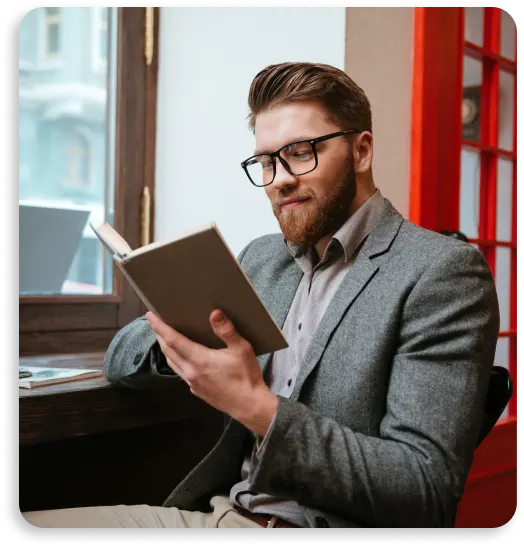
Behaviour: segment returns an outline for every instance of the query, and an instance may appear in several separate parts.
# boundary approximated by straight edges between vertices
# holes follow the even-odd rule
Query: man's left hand
[[[228,346],[223,349],[211,349],[192,341],[168,325],[152,312],[147,312],[146,317],[156,335],[161,349],[171,369],[189,385],[191,392],[217,409],[228,414],[259,435],[264,437],[276,411],[278,400],[265,383],[263,378],[261,369],[251,344],[238,333],[230,319],[221,310],[214,310],[210,316],[210,322],[215,334]]]

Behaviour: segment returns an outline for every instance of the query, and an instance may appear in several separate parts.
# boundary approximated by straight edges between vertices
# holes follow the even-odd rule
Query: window
[[[104,71],[106,67],[107,61],[108,33],[108,18],[109,8],[103,7],[92,8],[93,12],[92,41],[93,69],[96,72]]]
[[[516,381],[516,70],[516,32],[514,22],[507,13],[497,8],[415,8],[416,21],[413,102],[413,141],[410,216],[413,221],[431,230],[460,230],[484,254],[496,281],[501,317],[501,326],[494,364],[508,368]],[[504,417],[516,417],[516,397],[512,397]]]
[[[81,132],[77,131],[72,134],[70,142],[66,143],[65,155],[66,153],[65,161],[68,166],[67,176],[65,182],[66,186],[85,188],[89,187],[90,170],[89,166],[90,160],[90,151],[88,139]]]
[[[60,8],[56,7],[49,7],[47,8],[42,8],[45,13],[45,33],[44,37],[45,41],[44,52],[46,58],[49,59],[56,58],[60,52]]]
[[[515,378],[516,364],[516,135],[516,35],[515,23],[507,13],[497,8],[465,8],[465,40],[463,50],[463,104],[470,99],[469,86],[473,85],[476,90],[474,104],[476,129],[470,135],[462,131],[459,227],[484,254],[491,268],[496,281],[500,312],[500,333],[495,356],[495,364],[512,370]],[[514,398],[503,416],[515,415]],[[462,120],[464,126],[469,124]]]
[[[117,330],[145,311],[141,302],[119,273],[88,225],[89,219],[95,224],[106,221],[112,224],[134,248],[146,237],[141,232],[141,197],[145,180],[154,180],[154,147],[156,127],[156,101],[158,8],[40,8],[28,13],[20,27],[20,52],[27,58],[41,58],[42,43],[36,30],[43,19],[46,23],[46,51],[67,53],[53,71],[45,74],[37,67],[21,67],[19,82],[19,148],[20,288],[19,303],[20,355],[104,351]],[[93,35],[94,10],[99,11],[98,51],[105,57],[104,69],[95,74],[91,65],[91,41],[87,38]],[[146,63],[144,53],[145,22],[147,9],[153,10],[153,63]],[[57,32],[66,15],[68,24],[79,31],[72,33]],[[154,199],[154,188],[150,188],[152,203]]]

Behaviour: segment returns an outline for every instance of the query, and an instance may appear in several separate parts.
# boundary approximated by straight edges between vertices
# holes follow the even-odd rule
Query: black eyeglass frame
[[[272,153],[262,153],[254,155],[241,162],[241,166],[244,170],[250,182],[256,187],[264,187],[273,183],[276,175],[276,158],[278,157],[281,163],[288,172],[294,176],[301,176],[309,173],[316,169],[318,165],[318,157],[316,148],[316,144],[330,139],[349,134],[360,133],[361,131],[354,129],[350,129],[337,132],[311,139],[305,139],[289,143]],[[287,161],[281,157],[280,152],[285,149],[293,145],[304,143],[305,142],[310,143],[314,154],[315,164],[313,168],[303,173],[299,174],[293,173]],[[268,156],[271,158],[273,167],[273,176],[270,183],[260,185],[255,183],[251,178],[249,174],[247,165],[249,161],[260,156]]]

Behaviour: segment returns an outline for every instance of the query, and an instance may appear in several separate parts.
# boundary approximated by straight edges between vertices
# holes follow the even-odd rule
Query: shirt
[[[274,394],[287,398],[291,395],[302,360],[326,310],[345,276],[351,274],[351,268],[365,239],[372,229],[384,205],[384,199],[378,189],[343,225],[333,236],[320,261],[314,246],[300,246],[286,241],[286,245],[297,264],[304,273],[294,298],[282,329],[289,346],[273,354],[268,363],[268,386]],[[262,513],[276,516],[302,527],[309,527],[308,523],[298,505],[295,501],[251,490],[248,478],[250,467],[256,465],[264,450],[264,440],[268,438],[275,421],[274,417],[263,440],[253,432],[253,444],[247,443],[241,471],[241,481],[231,488],[229,498],[231,505],[243,507],[253,513]]]

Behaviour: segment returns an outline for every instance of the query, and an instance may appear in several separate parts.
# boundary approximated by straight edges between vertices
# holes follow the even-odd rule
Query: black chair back
[[[508,370],[499,366],[493,366],[490,377],[483,419],[481,428],[477,442],[477,448],[498,420],[506,407],[513,393],[513,382],[510,374]]]

